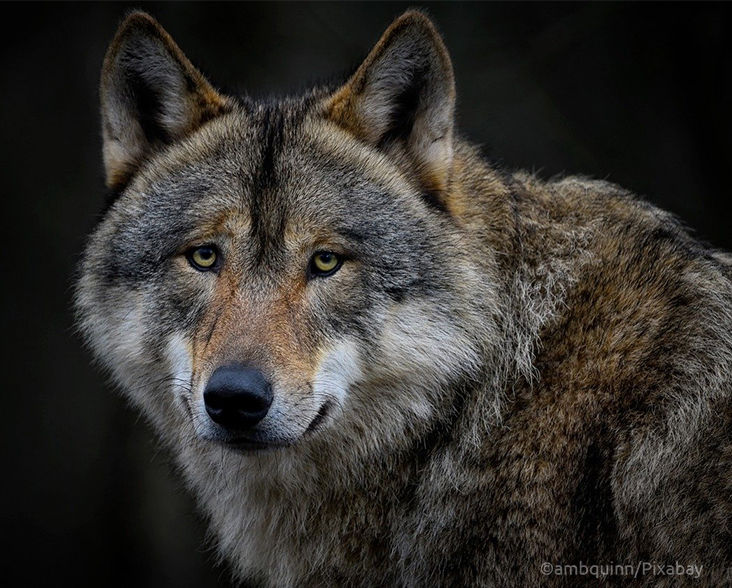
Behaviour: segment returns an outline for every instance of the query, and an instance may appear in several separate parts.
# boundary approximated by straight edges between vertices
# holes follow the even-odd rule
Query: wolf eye
[[[189,261],[194,268],[203,271],[209,270],[213,268],[217,260],[217,253],[215,248],[211,246],[200,246],[202,247],[197,247],[190,250],[187,255]]]
[[[340,267],[342,262],[341,258],[333,252],[322,251],[314,254],[310,262],[309,273],[313,276],[324,277],[329,276],[336,272]]]

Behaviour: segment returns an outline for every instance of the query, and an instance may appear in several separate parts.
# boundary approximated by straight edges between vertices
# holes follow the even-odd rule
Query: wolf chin
[[[78,325],[98,361],[169,446],[238,578],[274,587],[508,587],[586,585],[729,585],[732,580],[732,271],[729,256],[695,240],[674,218],[611,184],[574,177],[548,181],[490,164],[454,130],[455,89],[450,58],[433,24],[420,12],[407,12],[392,24],[356,72],[341,85],[315,88],[303,96],[263,102],[221,94],[197,71],[154,18],[136,11],[124,20],[106,55],[101,82],[104,166],[111,199],[85,250],[76,291]],[[580,564],[643,564],[701,569],[700,577],[648,574],[597,578],[548,573],[541,567]]]

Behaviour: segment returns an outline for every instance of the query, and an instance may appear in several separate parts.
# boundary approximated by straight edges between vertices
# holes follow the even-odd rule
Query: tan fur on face
[[[299,309],[303,303],[305,279],[288,282],[264,296],[248,290],[242,278],[241,265],[229,258],[216,280],[213,292],[209,299],[194,347],[194,370],[198,378],[206,378],[216,368],[229,363],[251,363],[283,382],[293,383],[290,374],[311,374],[314,366],[307,360],[312,354],[312,343],[304,332],[294,332],[298,324]]]

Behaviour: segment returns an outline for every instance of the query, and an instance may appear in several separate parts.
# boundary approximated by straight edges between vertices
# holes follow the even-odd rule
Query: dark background
[[[146,427],[94,369],[73,330],[69,309],[73,269],[103,200],[97,97],[98,75],[105,50],[128,4],[52,4],[3,5],[3,32],[0,38],[1,201],[3,209],[2,274],[3,391],[2,414],[2,556],[22,585],[226,587],[226,568],[214,566],[214,551],[204,543],[204,531],[191,502]],[[453,57],[459,97],[459,123],[464,135],[484,145],[487,154],[511,166],[532,169],[547,177],[560,173],[581,173],[614,181],[677,213],[706,240],[732,250],[729,226],[732,198],[726,180],[731,160],[729,8],[721,4],[511,3],[411,3],[427,8],[438,23]],[[290,92],[358,65],[389,22],[411,4],[353,3],[189,3],[137,4],[157,17],[185,51],[217,85],[258,96]]]

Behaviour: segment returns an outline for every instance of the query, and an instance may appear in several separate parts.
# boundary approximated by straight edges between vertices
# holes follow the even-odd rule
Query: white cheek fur
[[[431,305],[412,302],[397,305],[388,313],[379,343],[381,349],[380,358],[385,359],[379,367],[393,380],[428,385],[440,385],[458,375],[470,372],[479,361],[478,353],[473,342],[465,331],[456,326],[452,320],[435,312]]]
[[[349,388],[362,378],[362,373],[357,345],[352,341],[347,339],[340,342],[324,353],[313,382],[313,392],[316,399],[321,400],[332,399],[341,405],[345,402]]]
[[[177,395],[190,396],[192,393],[192,360],[189,346],[182,335],[175,334],[169,338],[167,348],[167,355],[171,380],[171,388],[175,391]]]

